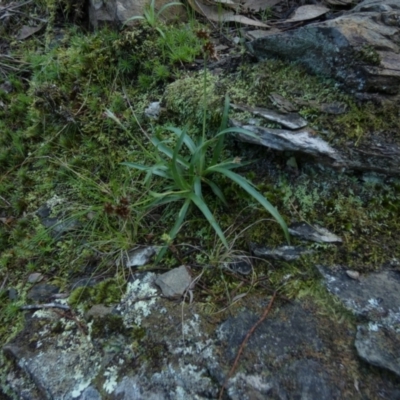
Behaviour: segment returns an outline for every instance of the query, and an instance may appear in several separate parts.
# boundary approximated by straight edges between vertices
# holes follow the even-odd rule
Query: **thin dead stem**
[[[246,335],[242,343],[239,348],[237,355],[231,368],[226,378],[224,383],[221,388],[219,395],[218,400],[221,400],[227,383],[236,369],[240,358],[243,352],[244,348],[251,336],[260,324],[265,320],[269,313],[272,307],[272,305],[276,297],[277,292],[275,291],[268,305],[264,311],[261,317],[251,328]]]

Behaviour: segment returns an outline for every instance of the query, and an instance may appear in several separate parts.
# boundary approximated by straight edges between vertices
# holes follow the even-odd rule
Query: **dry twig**
[[[271,309],[273,303],[278,292],[275,291],[268,305],[263,313],[261,317],[251,328],[247,333],[242,343],[239,348],[237,355],[231,368],[220,391],[218,399],[221,400],[227,383],[230,378],[234,372],[236,368],[244,348],[251,336],[259,325],[265,320]]]

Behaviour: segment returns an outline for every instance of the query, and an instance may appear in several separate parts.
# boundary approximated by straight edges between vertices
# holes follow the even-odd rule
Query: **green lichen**
[[[184,77],[167,86],[164,97],[166,106],[170,112],[175,113],[180,121],[186,121],[201,126],[203,121],[204,109],[204,99],[206,99],[206,106],[208,123],[220,118],[220,112],[222,105],[223,95],[219,95],[216,87],[217,79],[214,75],[207,73],[206,78],[206,83],[204,83],[204,73],[200,72],[193,75]]]
[[[363,45],[358,51],[356,57],[359,60],[367,64],[375,66],[379,66],[381,62],[380,56],[379,55],[373,46],[369,45]]]
[[[106,279],[93,286],[80,286],[73,290],[69,297],[68,301],[71,307],[75,308],[84,303],[86,309],[87,309],[96,304],[102,304],[107,306],[118,303],[124,291],[125,282],[122,281],[118,277]]]

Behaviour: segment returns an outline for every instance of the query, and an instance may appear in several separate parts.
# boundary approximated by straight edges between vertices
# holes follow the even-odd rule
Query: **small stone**
[[[164,296],[169,297],[175,297],[182,296],[187,289],[191,285],[192,279],[186,267],[183,265],[159,276],[155,279],[155,284],[160,287]]]
[[[96,318],[103,317],[111,313],[112,312],[112,308],[110,307],[108,307],[102,304],[98,304],[93,306],[92,306],[90,310],[85,314],[85,318],[88,320],[92,318]]]
[[[28,283],[36,283],[40,282],[43,278],[43,275],[40,273],[33,273],[29,275],[28,279]]]
[[[8,291],[8,296],[9,300],[13,301],[18,299],[18,293],[16,289],[14,288],[9,288]]]
[[[360,278],[360,273],[358,271],[346,270],[346,273],[348,277],[355,280],[359,280]]]
[[[59,288],[57,286],[46,284],[39,284],[32,287],[32,289],[27,293],[27,298],[31,300],[40,302],[50,300],[51,296],[59,292]]]
[[[240,258],[238,257],[229,262],[225,263],[224,262],[224,267],[231,271],[235,273],[238,273],[242,275],[249,275],[253,270],[252,264],[248,258]]]
[[[296,223],[291,224],[288,228],[291,235],[298,237],[302,239],[322,243],[341,243],[342,239],[338,236],[332,233],[323,227],[310,225],[304,222]]]
[[[275,248],[264,246],[253,245],[252,248],[253,254],[257,257],[269,259],[289,261],[297,260],[300,256],[313,253],[311,251],[303,248],[299,246],[282,246]]]
[[[134,267],[142,266],[148,264],[153,256],[156,254],[156,249],[158,249],[154,246],[147,246],[149,247],[140,248],[129,252],[128,256],[128,260],[127,260],[125,265],[127,268]]]
[[[157,119],[159,118],[161,111],[161,107],[160,102],[152,102],[145,110],[144,112],[147,118],[158,120]]]

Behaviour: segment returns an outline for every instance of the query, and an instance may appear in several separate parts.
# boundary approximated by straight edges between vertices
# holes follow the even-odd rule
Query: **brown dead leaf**
[[[259,11],[263,11],[266,9],[274,6],[282,0],[245,0],[243,3],[243,8],[247,10],[252,10],[257,12]]]
[[[240,15],[235,15],[231,16],[228,16],[223,19],[223,22],[236,22],[247,25],[260,27],[265,28],[269,28],[269,26],[257,20],[253,20],[244,16]]]
[[[314,19],[319,17],[325,14],[330,11],[328,7],[317,5],[305,5],[298,8],[297,8],[294,14],[291,18],[284,21],[282,22],[299,22]]]
[[[188,0],[189,5],[197,12],[202,15],[206,17],[208,20],[221,23],[226,22],[237,22],[242,24],[260,27],[265,28],[269,28],[269,26],[257,20],[253,20],[244,16],[236,14],[232,11],[221,9],[221,7],[216,5],[209,5],[202,2],[198,0]]]
[[[12,216],[8,216],[10,217],[2,217],[0,218],[0,222],[1,222],[7,226],[11,226],[15,221],[15,218]]]
[[[24,25],[20,30],[17,36],[17,39],[20,40],[24,40],[28,38],[38,32],[42,29],[44,25],[40,25],[35,27]]]

